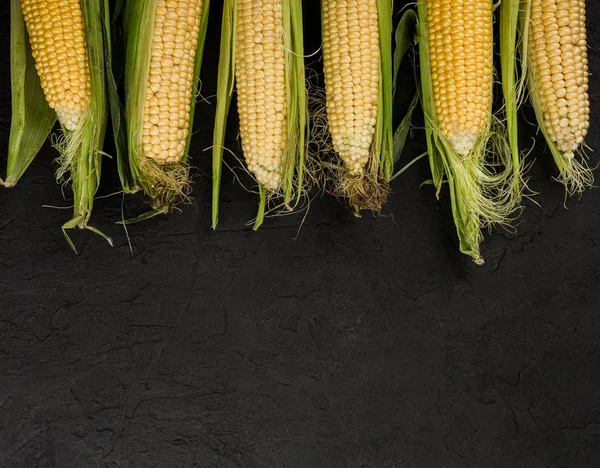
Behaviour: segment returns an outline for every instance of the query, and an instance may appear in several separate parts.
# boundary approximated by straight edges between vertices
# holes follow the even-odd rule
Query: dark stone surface
[[[447,197],[436,203],[431,188],[418,186],[427,176],[427,164],[421,162],[396,181],[384,217],[355,219],[334,199],[316,199],[299,234],[299,217],[271,218],[257,234],[243,224],[253,217],[256,201],[225,175],[221,224],[216,232],[209,230],[209,153],[202,150],[210,144],[213,104],[199,106],[193,154],[197,172],[195,187],[196,206],[128,228],[134,253],[130,252],[123,229],[113,223],[121,217],[121,196],[98,199],[93,223],[113,236],[116,243],[112,249],[95,235],[79,231],[73,236],[82,253],[73,255],[58,229],[70,212],[41,206],[66,204],[52,177],[53,149],[45,147],[16,189],[0,191],[0,467],[5,468],[173,468],[196,467],[455,468],[577,468],[600,467],[600,321],[598,314],[600,191],[591,189],[580,202],[571,200],[563,207],[563,189],[552,180],[550,156],[539,139],[532,155],[537,161],[530,179],[541,207],[529,203],[516,234],[496,233],[487,237],[482,250],[488,262],[480,268],[458,252]],[[588,2],[593,123],[587,144],[600,149],[599,60],[600,2]],[[1,42],[0,148],[6,148],[10,121],[8,16],[0,18]],[[219,26],[219,2],[215,0],[203,76],[205,97],[214,95]],[[106,160],[102,196],[119,189],[114,164]],[[137,215],[145,205],[134,196],[123,203],[126,214]],[[419,132],[405,156],[406,162],[424,149]],[[307,22],[314,26],[318,12],[315,2],[307,2]],[[312,34],[307,51],[314,51],[319,38]],[[233,125],[229,145],[236,146]]]

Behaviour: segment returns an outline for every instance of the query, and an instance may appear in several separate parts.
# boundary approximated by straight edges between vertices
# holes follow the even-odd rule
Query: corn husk
[[[419,0],[417,5],[418,13],[418,40],[421,77],[420,81],[422,105],[425,117],[426,137],[432,180],[438,199],[445,181],[448,185],[453,217],[459,241],[460,251],[472,257],[475,263],[482,264],[484,260],[480,253],[480,244],[483,239],[482,230],[494,224],[509,225],[513,214],[520,204],[520,192],[514,189],[515,177],[519,177],[520,170],[513,167],[513,163],[518,156],[512,154],[510,145],[506,141],[500,119],[492,114],[488,120],[488,126],[467,156],[459,155],[452,144],[441,132],[437,121],[431,76],[431,68],[429,52],[426,0]]]
[[[286,0],[282,3],[283,11],[283,35],[285,46],[285,63],[288,139],[283,158],[283,185],[277,190],[270,190],[259,184],[257,189],[259,199],[257,215],[254,221],[254,229],[259,229],[268,213],[290,212],[301,206],[310,185],[310,178],[307,166],[307,153],[308,113],[304,65],[304,52],[302,22],[302,0]],[[225,0],[223,10],[220,55],[218,71],[217,105],[213,138],[213,155],[212,225],[215,229],[218,223],[220,194],[226,127],[231,100],[235,87],[236,13],[236,0]]]
[[[129,0],[126,4],[124,16],[125,58],[124,70],[125,88],[124,123],[119,115],[122,111],[117,99],[112,100],[113,123],[117,128],[117,146],[122,146],[123,133],[126,135],[127,148],[120,151],[119,164],[119,172],[123,188],[126,193],[134,193],[141,190],[150,198],[153,210],[129,222],[146,219],[157,214],[168,212],[179,202],[187,200],[190,189],[189,162],[189,152],[193,126],[196,100],[199,90],[199,77],[201,69],[209,12],[209,0],[203,1],[199,35],[195,58],[194,74],[189,127],[184,156],[181,161],[175,164],[161,165],[142,157],[142,127],[144,115],[145,92],[150,65],[152,40],[154,35],[154,19],[158,0]]]
[[[71,131],[63,128],[51,138],[59,154],[56,176],[58,181],[72,187],[74,216],[62,226],[66,239],[74,250],[76,249],[66,230],[74,228],[88,229],[104,236],[110,243],[110,239],[89,224],[96,192],[100,183],[102,150],[108,119],[106,94],[104,46],[110,39],[110,25],[103,20],[109,15],[109,0],[80,0],[89,64],[91,91],[91,104],[75,130]],[[19,0],[11,0],[11,84],[13,88],[11,134],[10,134],[6,184],[12,186],[19,180],[49,135],[56,120],[56,115],[46,102],[34,64]]]

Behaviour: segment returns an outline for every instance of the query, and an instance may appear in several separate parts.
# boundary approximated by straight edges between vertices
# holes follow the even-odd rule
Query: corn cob
[[[154,160],[160,164],[171,164],[181,162],[186,146],[186,139],[188,135],[194,75],[194,65],[202,12],[202,0],[183,2],[175,0],[159,0],[156,10],[154,36],[152,40],[151,59],[145,98],[143,133],[143,156]]]
[[[237,87],[237,96],[241,144],[247,168],[258,184],[259,199],[258,212],[254,222],[254,230],[259,228],[268,210],[293,211],[307,192],[306,138],[308,126],[308,112],[305,79],[301,0],[224,0],[218,76],[217,104],[213,142],[212,226],[216,227],[218,219],[220,188],[226,125],[233,91]]]
[[[342,164],[335,164],[333,193],[348,200],[357,216],[362,209],[380,211],[387,197],[389,182],[393,171],[392,90],[392,23],[392,3],[388,0],[356,0],[351,2],[339,0],[322,0],[322,32],[323,64],[325,83],[325,106],[331,146]]]
[[[589,127],[588,68],[585,19],[585,0],[532,0],[529,45],[529,54],[534,80],[537,86],[543,114],[544,125],[552,142],[556,143],[559,150],[571,157],[582,143]]]
[[[255,174],[257,181],[270,190],[277,190],[282,184],[282,159],[287,143],[287,112],[285,70],[285,53],[283,35],[283,16],[281,0],[265,0],[258,2],[251,0],[238,0],[237,5],[237,20],[235,66],[238,97],[238,109],[243,152],[249,170]]]
[[[464,156],[468,155],[488,126],[491,113],[493,71],[492,70],[492,6],[489,0],[466,0],[449,5],[450,1],[440,0],[429,0],[427,4],[427,19],[429,27],[430,56],[436,113],[442,133],[453,145],[458,154]]]
[[[89,67],[81,9],[80,0],[21,0],[23,15],[27,26],[32,52],[43,90],[50,107],[56,111],[59,121],[69,131],[75,130],[88,108],[91,98]]]
[[[593,185],[593,174],[584,157],[575,157],[583,153],[584,139],[588,131],[590,107],[588,92],[588,67],[584,0],[526,0],[522,7],[520,28],[525,44],[523,52],[527,66],[527,84],[539,127],[541,128],[559,171],[558,180],[563,183],[568,194],[581,193],[585,188]]]
[[[108,119],[107,108],[104,46],[110,47],[110,14],[107,0],[12,0],[11,7],[11,75],[15,93],[13,97],[13,119],[9,149],[7,182],[13,186],[35,155],[58,117],[63,132],[52,141],[59,153],[56,177],[60,183],[70,182],[73,193],[74,217],[63,225],[63,231],[72,248],[76,249],[65,230],[77,227],[89,229],[108,238],[88,224],[100,179],[102,150]],[[33,81],[28,59],[24,58],[30,51],[39,78]],[[38,103],[39,108],[30,108],[34,103]],[[47,113],[54,109],[54,117]],[[15,69],[24,65],[26,70]],[[40,104],[43,95],[45,103]]]
[[[426,120],[428,150],[433,178],[439,196],[444,176],[448,180],[453,214],[462,252],[471,256],[476,263],[484,263],[479,251],[482,227],[495,223],[503,224],[509,221],[511,213],[518,207],[520,196],[518,188],[520,165],[514,165],[513,145],[506,145],[497,129],[492,129],[493,37],[493,6],[491,0],[420,0],[418,4],[422,99]],[[490,155],[492,148],[497,154]]]
[[[209,0],[132,0],[127,3],[125,16],[126,50],[125,75],[125,114],[127,133],[127,158],[120,163],[122,184],[126,192],[134,192],[141,189],[152,199],[155,214],[167,211],[177,202],[188,197],[189,179],[188,151],[190,143],[198,84],[208,17]]]
[[[377,0],[359,0],[352,2],[333,0],[324,0],[322,4],[323,18],[323,51],[327,117],[333,145],[351,175],[361,175],[368,162],[374,135],[377,115],[380,71],[379,26],[377,4]]]

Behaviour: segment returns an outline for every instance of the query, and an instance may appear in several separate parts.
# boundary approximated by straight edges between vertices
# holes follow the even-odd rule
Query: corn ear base
[[[282,187],[277,190],[270,190],[259,183],[258,192],[259,198],[257,214],[254,221],[254,230],[258,229],[262,224],[272,201],[282,199],[285,210],[292,211],[301,204],[309,186],[307,174],[308,126],[308,108],[305,78],[302,18],[302,0],[288,0],[282,2],[283,24],[283,34],[285,49],[285,64],[287,123],[287,133],[288,137],[282,161]],[[235,0],[225,0],[223,8],[220,53],[218,69],[217,101],[212,152],[213,163],[212,174],[212,228],[216,228],[219,218],[220,191],[227,121],[235,85],[235,64],[237,9]]]
[[[21,6],[20,0],[11,0],[10,8],[11,22],[10,40],[11,48],[10,54],[12,105],[11,124],[9,140],[6,174],[4,185],[10,188],[16,184],[27,169],[48,137],[57,119],[54,111],[49,106],[45,98],[35,66],[35,62],[32,54]]]
[[[131,0],[126,3],[124,18],[124,30],[126,46],[125,59],[125,117],[127,140],[127,150],[122,159],[122,184],[125,191],[130,193],[142,190],[151,200],[154,214],[168,212],[177,202],[187,198],[189,183],[188,157],[192,134],[197,94],[199,90],[199,77],[201,69],[210,5],[210,0],[203,0],[198,41],[194,62],[194,67],[190,116],[184,154],[180,162],[163,166],[147,160],[142,164],[142,134],[146,86],[150,67],[152,40],[154,36],[154,22],[158,0]],[[140,219],[147,219],[144,215]]]

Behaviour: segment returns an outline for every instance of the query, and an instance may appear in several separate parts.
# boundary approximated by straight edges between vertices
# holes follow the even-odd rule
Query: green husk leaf
[[[393,159],[395,165],[399,160],[407,140],[411,125],[413,113],[419,102],[419,96],[416,92],[405,115],[394,133],[394,148]]]
[[[284,186],[283,190],[284,204],[289,207],[294,197],[299,204],[303,193],[304,175],[305,169],[307,126],[308,119],[307,96],[305,77],[302,13],[302,0],[291,0],[283,3],[285,61],[286,92],[288,111],[287,125],[288,143],[283,161],[284,167]]]
[[[404,57],[414,43],[415,31],[417,20],[416,12],[412,9],[408,9],[404,13],[401,18],[395,32],[395,46],[393,64],[393,85],[392,97],[395,97],[399,69]],[[394,132],[393,141],[393,165],[397,163],[405,146],[412,120],[412,116],[419,100],[418,93],[415,94],[406,112],[400,123]],[[396,173],[393,177],[397,177],[400,174]]]
[[[235,84],[235,59],[234,52],[235,48],[236,12],[236,0],[225,0],[223,9],[220,50],[218,69],[218,80],[216,98],[216,111],[213,138],[212,159],[212,228],[215,229],[218,223],[220,190],[226,129],[228,115]]]
[[[107,235],[97,228],[94,227],[87,224],[86,229],[105,239],[110,246],[113,247],[114,245],[112,239]]]
[[[199,79],[202,66],[207,32],[210,8],[210,0],[203,0],[202,11],[198,39],[198,43],[195,56],[194,75],[192,93],[193,98],[190,105],[191,105],[190,118],[184,159],[183,162],[186,162],[189,156],[189,152],[193,130],[195,113],[197,102],[197,97],[200,91],[200,81]]]
[[[35,63],[32,55],[22,11],[20,0],[11,0],[10,8],[11,20],[11,28],[10,35],[11,49],[10,54],[11,72],[12,111],[5,185],[10,187],[15,185],[31,163],[48,137],[56,120],[56,114],[48,105],[35,67]]]
[[[503,0],[500,4],[500,47],[501,69],[502,74],[501,79],[504,100],[507,130],[509,137],[509,142],[513,153],[518,154],[517,101],[517,91],[516,87],[517,77],[517,41],[519,6],[520,0]]]
[[[166,214],[169,212],[168,208],[164,207],[159,209],[152,210],[144,213],[134,218],[126,220],[118,221],[117,224],[124,225],[128,225],[133,224],[150,219],[159,215]]]
[[[394,71],[393,76],[393,95],[395,97],[398,73],[401,63],[405,55],[414,43],[414,38],[417,21],[417,17],[416,13],[413,9],[409,9],[404,12],[396,29],[395,34],[395,46],[393,64]]]
[[[375,157],[371,158],[373,163],[370,172],[371,176],[377,176],[383,184],[387,184],[393,174],[394,162],[394,148],[392,119],[393,115],[393,67],[394,67],[391,38],[393,33],[392,19],[393,15],[393,0],[377,0],[378,9],[380,52],[380,75],[378,111],[373,147]]]
[[[79,254],[73,241],[69,235],[68,230],[74,229],[78,227],[81,222],[83,221],[82,216],[77,216],[68,221],[62,225],[62,231],[65,239],[75,254]]]
[[[411,161],[406,164],[393,175],[390,181],[392,181],[401,175],[420,160],[426,157],[428,157],[428,153],[424,152],[411,160]],[[425,185],[432,184],[432,182],[433,181],[429,180],[424,182],[420,185]]]
[[[500,4],[500,48],[501,80],[504,99],[504,110],[508,144],[510,150],[513,175],[513,185],[511,189],[516,200],[520,200],[522,196],[524,170],[519,150],[518,137],[518,106],[523,94],[525,75],[519,76],[518,65],[519,42],[518,40],[520,0],[503,0]]]
[[[124,10],[125,4],[125,0],[114,0],[111,15],[111,23],[113,26],[119,23],[122,14]]]
[[[195,98],[198,93],[199,80],[209,14],[209,0],[204,1],[196,52],[189,129],[186,144],[185,155],[178,164],[161,165],[151,160],[141,157],[142,138],[141,125],[143,120],[146,86],[150,64],[152,40],[154,33],[154,21],[158,0],[131,0],[126,3],[124,28],[126,45],[125,86],[126,101],[125,106],[127,139],[128,143],[127,160],[132,176],[133,184],[125,184],[124,189],[140,187],[151,198],[153,209],[172,208],[178,201],[186,200],[189,190],[189,171],[188,156],[193,126],[195,107]]]
[[[105,11],[102,19],[104,28],[105,61],[107,85],[107,90],[114,141],[117,155],[117,167],[123,190],[127,193],[131,193],[137,190],[127,159],[127,141],[125,112],[119,94],[118,85],[122,70],[120,55],[113,48],[113,44],[119,44],[118,32],[123,4],[123,0],[117,2],[112,13],[107,7],[109,0],[105,0]]]
[[[431,67],[429,59],[428,27],[426,19],[427,15],[425,2],[421,0],[417,4],[418,17],[417,32],[417,40],[419,51],[421,77],[420,78],[421,90],[420,97],[426,120],[425,132],[433,183],[436,189],[436,196],[439,198],[444,172],[444,168],[441,156],[437,149],[432,123],[426,122],[435,120],[435,106],[433,100],[431,73]]]
[[[91,103],[77,130],[69,131],[63,127],[62,137],[54,144],[61,153],[58,161],[57,178],[58,182],[70,182],[74,198],[74,214],[72,220],[63,225],[63,230],[77,227],[98,233],[99,231],[89,226],[95,195],[99,186],[101,170],[102,149],[108,122],[108,108],[106,96],[105,58],[104,51],[106,36],[110,37],[110,30],[105,34],[108,24],[103,24],[101,18],[108,14],[108,3],[103,0],[83,0],[81,4],[90,71]]]
[[[254,223],[253,230],[258,230],[264,222],[265,210],[267,202],[266,197],[267,199],[267,192],[264,186],[260,185],[259,188],[259,199],[257,216]]]

